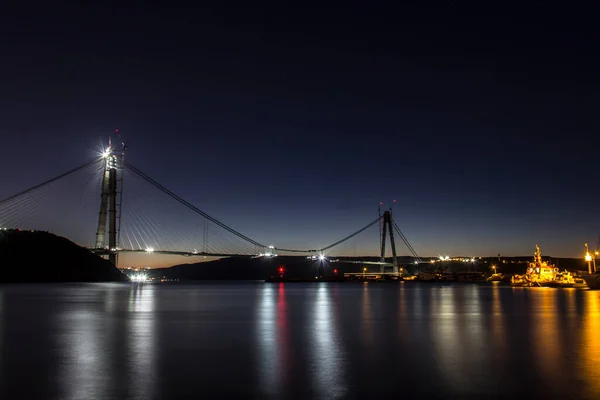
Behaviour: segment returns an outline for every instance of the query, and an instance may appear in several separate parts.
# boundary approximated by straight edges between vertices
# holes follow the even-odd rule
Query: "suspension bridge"
[[[328,245],[313,249],[288,248],[265,244],[251,238],[208,214],[172,191],[129,162],[125,160],[125,144],[118,151],[109,141],[108,147],[95,159],[0,201],[0,229],[18,229],[47,231],[63,236],[118,265],[119,253],[148,253],[187,256],[222,257],[274,257],[278,255],[305,255],[309,257],[342,257],[345,262],[365,263],[379,265],[382,272],[398,273],[398,259],[395,238],[400,237],[411,257],[421,260],[394,219],[391,210],[379,211],[378,216],[359,229]]]

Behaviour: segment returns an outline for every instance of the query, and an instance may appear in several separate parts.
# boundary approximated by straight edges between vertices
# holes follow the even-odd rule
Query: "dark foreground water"
[[[206,283],[202,284],[156,284],[24,285],[0,286],[0,399],[180,399],[237,399],[319,399],[442,398],[598,398],[600,394],[600,292],[550,289],[522,289],[495,285],[351,284],[325,284]]]

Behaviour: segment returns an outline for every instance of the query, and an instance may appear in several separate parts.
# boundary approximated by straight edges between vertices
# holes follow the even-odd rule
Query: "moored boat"
[[[590,273],[582,274],[582,277],[585,282],[589,288],[589,289],[594,290],[600,289],[600,272],[589,274]]]
[[[504,276],[500,273],[495,273],[493,274],[487,278],[485,279],[489,282],[499,282],[503,281]]]
[[[542,260],[541,249],[536,244],[536,250],[534,254],[534,261],[530,263],[525,274],[521,275],[514,275],[511,279],[511,285],[525,287],[537,286],[554,287],[577,287],[582,285],[577,283],[573,275],[567,271],[560,272],[557,267]]]

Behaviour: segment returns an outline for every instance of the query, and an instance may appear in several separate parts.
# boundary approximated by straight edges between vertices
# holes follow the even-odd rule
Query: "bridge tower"
[[[385,261],[386,237],[389,229],[390,242],[392,250],[393,262],[393,273],[398,274],[398,269],[397,256],[395,242],[394,237],[394,233],[392,221],[392,214],[391,209],[389,211],[385,211],[382,218],[381,247],[381,256],[380,260],[383,264]],[[384,273],[385,266],[383,265],[381,267],[381,272]]]
[[[122,151],[120,157],[116,154],[109,138],[109,142],[108,146],[102,155],[105,160],[104,175],[103,175],[101,199],[95,247],[97,249],[107,249],[108,259],[113,265],[117,266],[117,252],[119,228],[117,224],[117,219],[121,219],[122,183],[122,177],[119,179],[118,175],[123,163],[125,146],[123,145]],[[108,244],[106,243],[107,225],[107,216],[108,218]],[[117,202],[117,197],[120,192],[119,204]],[[117,190],[121,181],[121,191]]]

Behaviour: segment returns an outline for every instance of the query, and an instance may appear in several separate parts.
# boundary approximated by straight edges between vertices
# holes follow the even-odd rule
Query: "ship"
[[[600,272],[596,272],[591,274],[587,273],[581,275],[586,284],[588,285],[589,289],[596,290],[596,289],[600,289]]]
[[[589,250],[588,245],[589,244],[585,243],[586,251],[585,257],[585,261],[588,262],[588,266],[589,272],[587,273],[583,273],[582,276],[583,279],[590,289],[595,290],[600,288],[600,271],[597,271],[596,268],[595,255],[599,254],[597,251],[593,257]],[[591,261],[593,261],[593,270],[592,268]]]
[[[576,281],[575,277],[570,272],[566,271],[560,272],[556,266],[542,260],[541,250],[537,244],[533,262],[529,263],[526,273],[522,275],[514,275],[511,279],[511,285],[516,286],[529,287],[533,286],[548,287],[577,287],[582,285],[582,283]]]

